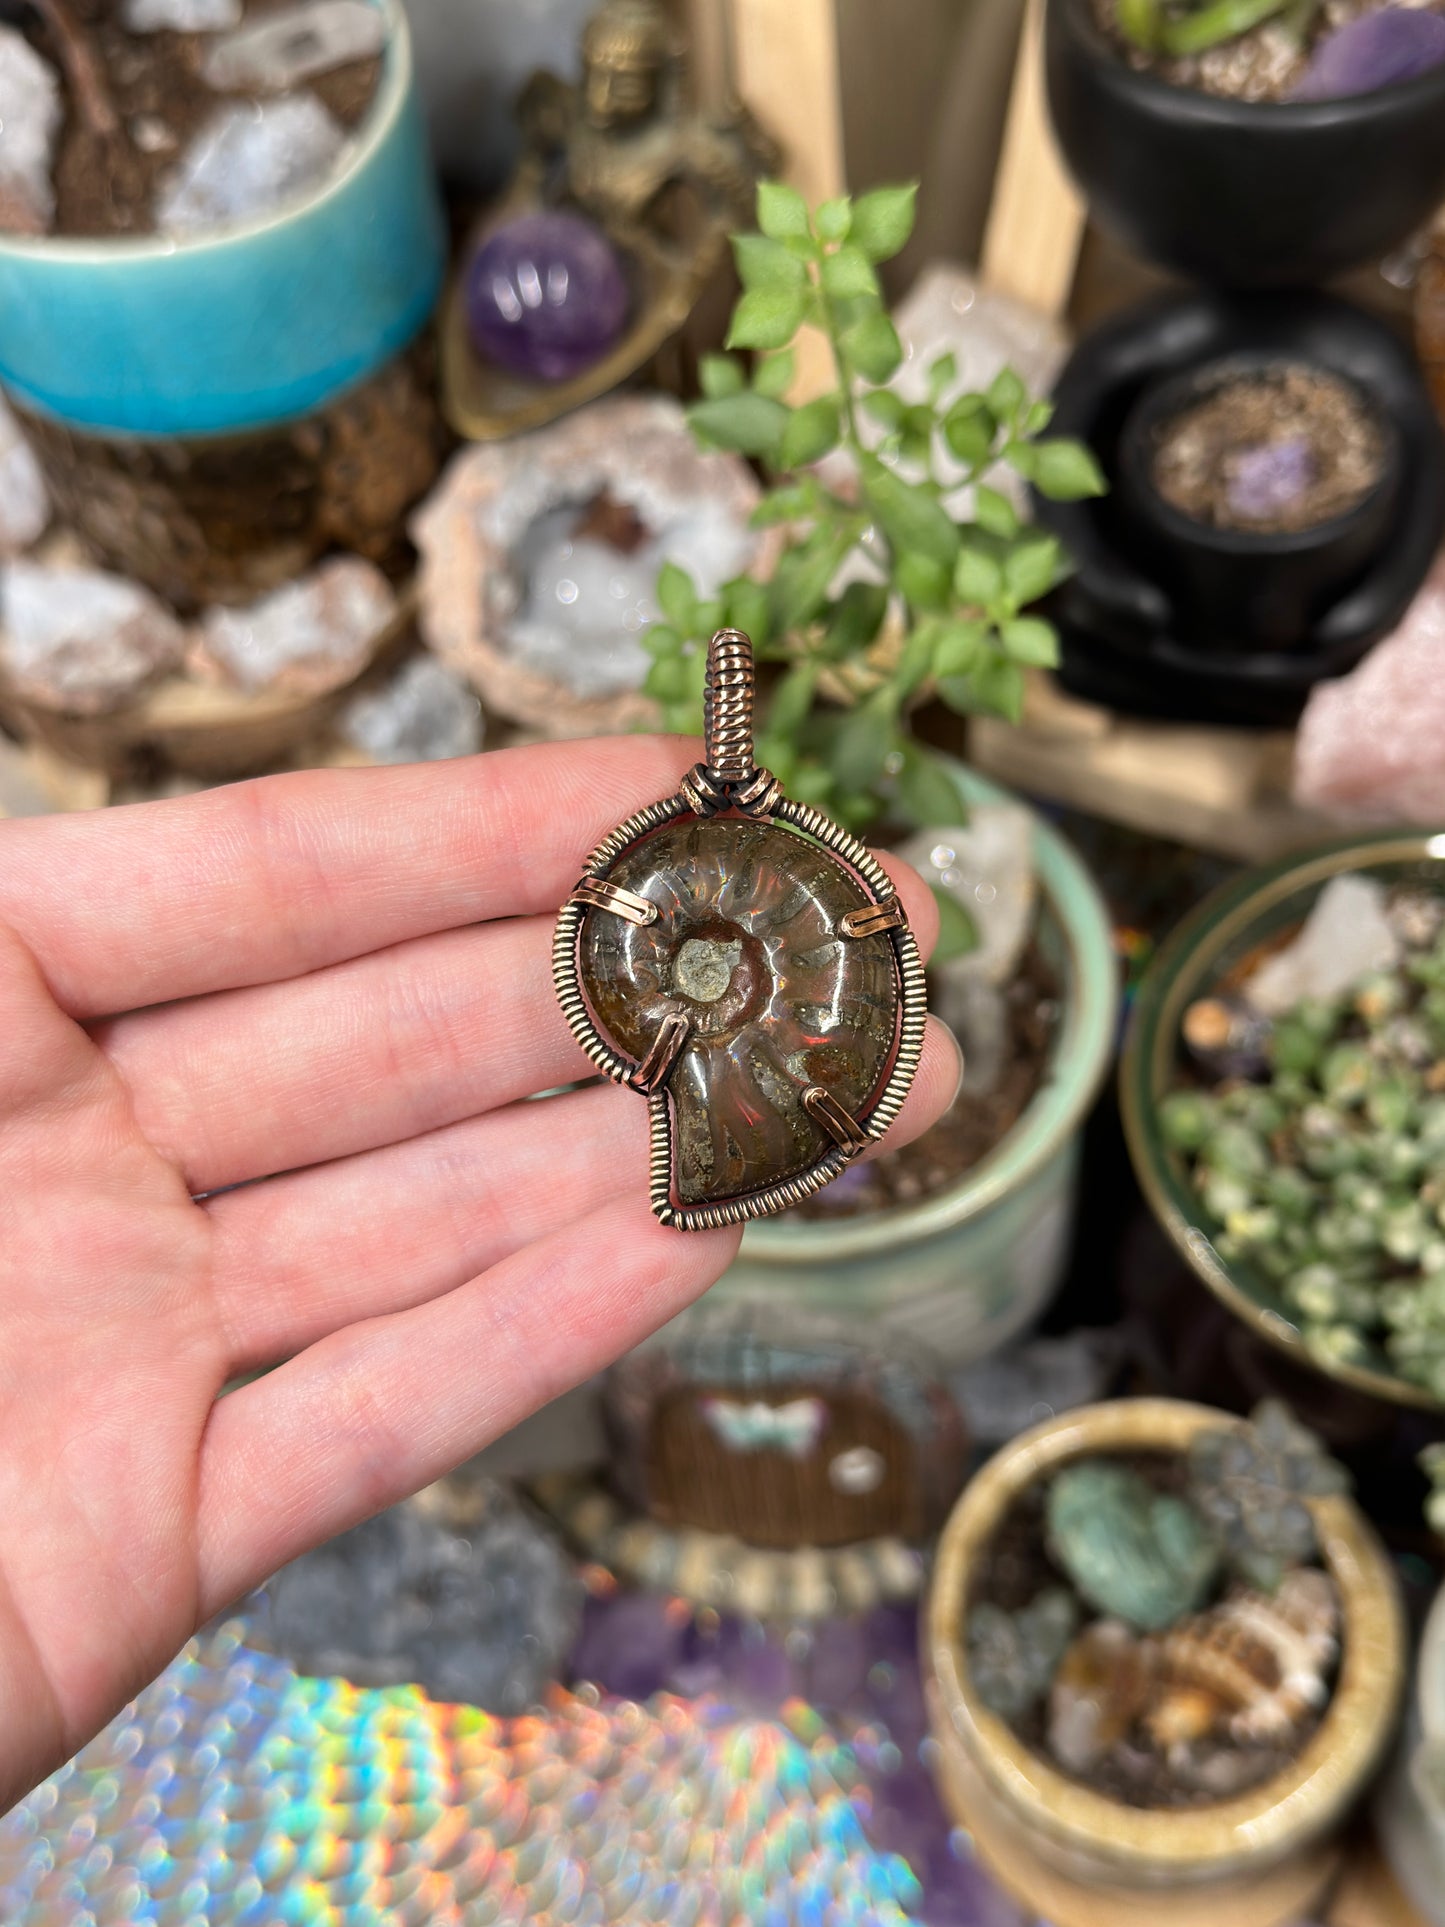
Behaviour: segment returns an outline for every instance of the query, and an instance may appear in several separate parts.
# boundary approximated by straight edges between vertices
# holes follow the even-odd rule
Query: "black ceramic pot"
[[[1075,570],[1053,599],[1064,651],[1063,682],[1076,693],[1133,713],[1183,720],[1285,726],[1295,720],[1313,684],[1352,669],[1375,641],[1396,626],[1422,583],[1445,531],[1445,441],[1411,350],[1383,322],[1346,303],[1321,295],[1195,295],[1163,297],[1112,318],[1081,341],[1056,385],[1053,432],[1082,439],[1095,451],[1111,487],[1108,496],[1069,504],[1035,500],[1036,517],[1062,539]],[[1121,448],[1125,427],[1142,398],[1213,364],[1301,363],[1330,370],[1363,394],[1393,444],[1389,506],[1376,540],[1365,526],[1361,562],[1285,648],[1275,634],[1245,627],[1249,599],[1234,603],[1230,619],[1201,628],[1194,602],[1201,578],[1160,564],[1160,525],[1123,476]]]
[[[1385,254],[1423,225],[1445,196],[1445,65],[1407,82],[1336,101],[1249,104],[1176,87],[1130,67],[1095,24],[1091,0],[1048,0],[1045,48],[1048,97],[1059,144],[1098,221],[1140,256],[1215,285],[1240,288],[1310,286]]]
[[[1123,422],[1115,463],[1121,506],[1138,531],[1141,551],[1173,600],[1179,639],[1204,648],[1291,650],[1307,645],[1312,629],[1351,584],[1361,578],[1387,545],[1403,473],[1402,440],[1397,426],[1356,387],[1354,393],[1375,422],[1382,441],[1381,471],[1372,489],[1349,511],[1299,531],[1265,532],[1211,526],[1182,511],[1160,493],[1151,474],[1160,437],[1170,421],[1238,377],[1267,374],[1280,365],[1273,357],[1236,355],[1145,385]]]

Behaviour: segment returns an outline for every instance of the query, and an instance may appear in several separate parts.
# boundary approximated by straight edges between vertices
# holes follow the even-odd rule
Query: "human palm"
[[[590,1071],[551,994],[551,920],[592,846],[617,822],[674,786],[697,750],[679,741],[617,740],[405,769],[295,774],[99,815],[0,823],[0,1734],[0,1811],[79,1746],[164,1665],[197,1625],[303,1550],[423,1485],[642,1338],[712,1283],[736,1251],[736,1231],[685,1235],[659,1227],[647,1205],[646,1107],[610,1085],[520,1104]],[[951,1098],[958,1064],[947,1034],[933,1029],[915,1090],[890,1142],[917,1134]],[[933,931],[930,895],[910,872],[898,881],[925,946]],[[227,1381],[282,1360],[278,1367],[217,1401]]]

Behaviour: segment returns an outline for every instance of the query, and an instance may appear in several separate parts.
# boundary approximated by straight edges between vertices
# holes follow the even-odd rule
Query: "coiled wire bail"
[[[757,818],[769,814],[782,796],[781,785],[771,773],[755,763],[753,736],[754,659],[750,638],[738,629],[723,629],[714,634],[709,645],[704,694],[705,761],[694,766],[682,783],[682,793],[698,816],[711,816],[729,808]]]

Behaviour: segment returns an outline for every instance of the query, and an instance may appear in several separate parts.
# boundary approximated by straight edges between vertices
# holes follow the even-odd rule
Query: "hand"
[[[636,808],[674,789],[696,746],[638,739],[508,751],[446,765],[278,776],[174,802],[0,824],[0,1773],[0,1811],[81,1745],[162,1668],[197,1625],[302,1551],[424,1485],[646,1336],[710,1285],[735,1255],[738,1233],[682,1234],[659,1227],[648,1208],[646,1107],[632,1092],[597,1086],[531,1105],[515,1101],[591,1073],[554,1000],[549,961],[552,918],[594,843]],[[953,1096],[959,1063],[949,1035],[936,1025],[893,1143],[926,1128]],[[910,871],[898,879],[921,942],[933,941],[932,897]],[[277,1369],[218,1400],[229,1379],[284,1360]]]

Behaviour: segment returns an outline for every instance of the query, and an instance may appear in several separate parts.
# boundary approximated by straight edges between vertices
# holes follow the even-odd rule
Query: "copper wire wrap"
[[[859,1151],[881,1139],[901,1109],[922,1055],[926,1021],[926,995],[922,959],[888,873],[862,843],[821,811],[786,797],[777,779],[753,761],[752,725],[753,673],[751,645],[745,635],[725,629],[711,640],[705,697],[707,757],[686,774],[676,795],[647,806],[612,831],[588,857],[580,884],[558,914],[553,953],[555,985],[568,1026],[597,1069],[614,1081],[646,1090],[651,1126],[651,1204],[660,1222],[687,1231],[735,1225],[799,1204],[836,1177]],[[846,1118],[848,1143],[836,1143],[809,1169],[745,1196],[690,1207],[673,1201],[670,1102],[664,1082],[686,1041],[668,1037],[654,1063],[639,1065],[614,1049],[598,1031],[581,986],[577,944],[584,916],[608,913],[607,872],[626,848],[681,815],[711,816],[725,810],[772,820],[821,845],[854,871],[872,902],[854,914],[858,939],[890,944],[898,974],[901,1010],[893,1060],[884,1083],[863,1119]]]
[[[756,818],[769,815],[782,795],[781,786],[770,772],[755,763],[753,736],[754,661],[750,639],[737,629],[723,629],[714,634],[709,645],[703,704],[707,758],[688,772],[682,787],[692,809],[701,816],[712,816],[730,808]]]

